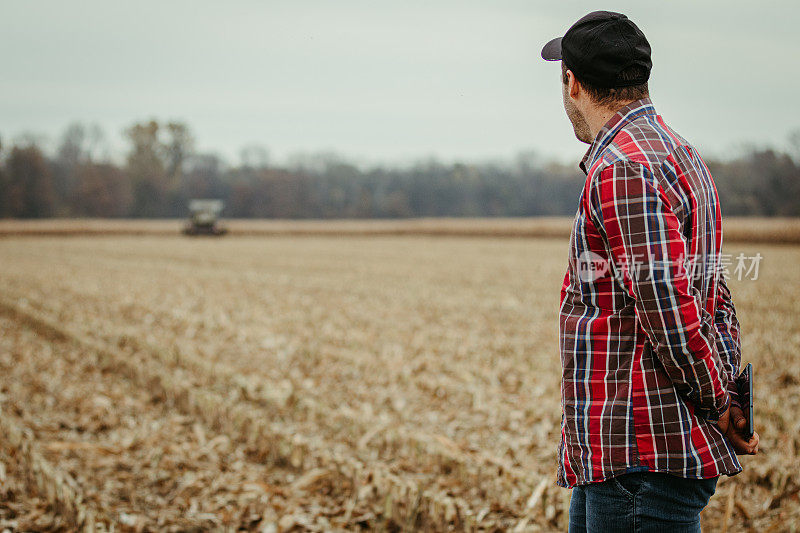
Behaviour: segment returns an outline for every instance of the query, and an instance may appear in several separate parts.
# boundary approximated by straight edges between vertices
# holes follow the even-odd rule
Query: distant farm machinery
[[[190,217],[183,230],[184,235],[196,236],[201,235],[220,236],[225,234],[228,230],[219,224],[219,216],[224,206],[223,201],[218,199],[192,199],[189,204]]]

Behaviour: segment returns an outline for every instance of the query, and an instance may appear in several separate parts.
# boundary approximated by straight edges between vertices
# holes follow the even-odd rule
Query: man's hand
[[[720,417],[717,423],[723,434],[733,446],[737,455],[754,455],[758,452],[759,436],[756,431],[749,441],[743,436],[747,425],[747,421],[742,410],[739,407],[731,405]]]

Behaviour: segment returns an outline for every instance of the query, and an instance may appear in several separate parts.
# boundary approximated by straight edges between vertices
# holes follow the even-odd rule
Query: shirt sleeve
[[[645,165],[631,161],[621,161],[603,169],[594,184],[590,200],[593,216],[597,217],[605,232],[609,256],[626,289],[635,301],[635,312],[657,357],[678,392],[694,404],[696,415],[715,422],[728,406],[727,379],[714,340],[708,338],[714,335],[710,317],[704,326],[699,296],[691,284],[685,264],[687,256],[687,244],[681,230],[678,218],[656,177]]]
[[[720,273],[716,294],[714,322],[717,334],[716,339],[717,351],[720,355],[724,371],[728,379],[728,392],[731,397],[731,403],[740,407],[738,391],[735,379],[739,371],[741,361],[740,328],[731,294],[723,274]]]

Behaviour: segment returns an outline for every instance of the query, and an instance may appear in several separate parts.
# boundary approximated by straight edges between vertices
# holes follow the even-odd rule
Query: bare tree
[[[167,135],[167,139],[163,142],[163,148],[165,155],[166,172],[168,177],[172,179],[178,178],[183,171],[184,164],[194,149],[194,139],[189,130],[187,124],[176,122],[169,122],[164,129]]]
[[[258,169],[266,168],[269,163],[269,151],[264,147],[257,144],[250,144],[240,149],[240,163],[243,168]]]

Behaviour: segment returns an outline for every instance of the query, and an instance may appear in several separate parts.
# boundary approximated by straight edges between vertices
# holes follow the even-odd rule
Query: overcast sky
[[[183,120],[189,124],[201,150],[216,151],[235,163],[242,145],[263,144],[277,161],[296,151],[332,150],[361,160],[393,162],[429,156],[475,160],[509,156],[527,148],[566,162],[576,162],[587,148],[574,138],[562,108],[558,64],[540,60],[541,44],[563,32],[582,15],[597,8],[623,12],[639,25],[652,45],[654,66],[649,84],[654,103],[667,122],[707,154],[730,155],[744,143],[784,145],[789,132],[800,127],[800,40],[797,29],[800,12],[797,1],[668,1],[552,2],[497,0],[360,1],[352,0],[233,1],[123,1],[97,0],[33,2],[0,0],[0,131],[6,143],[25,132],[36,132],[55,142],[70,121],[98,122],[105,130],[114,151],[124,149],[122,130],[133,122],[150,118]]]

